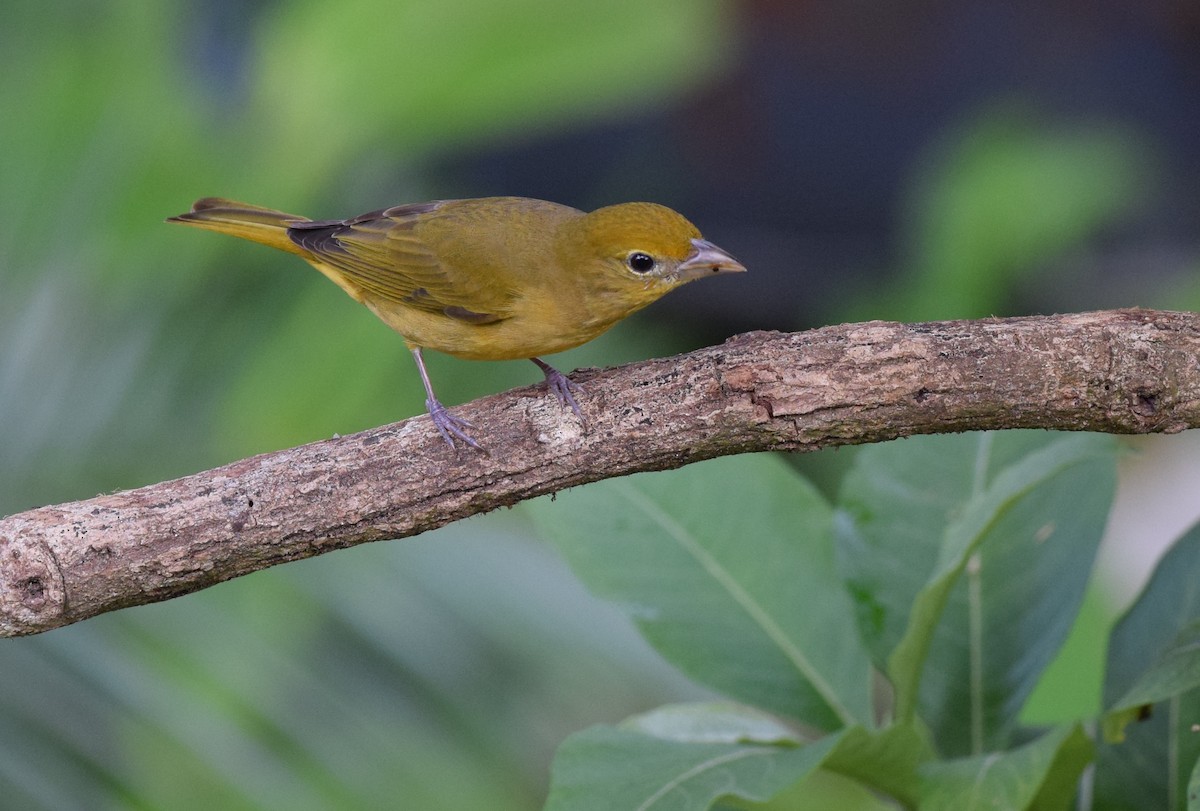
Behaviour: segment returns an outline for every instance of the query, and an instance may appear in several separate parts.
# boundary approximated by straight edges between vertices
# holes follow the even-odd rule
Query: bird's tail
[[[309,222],[308,218],[293,215],[267,208],[220,198],[203,198],[194,203],[190,212],[168,218],[166,222],[175,222],[224,233],[296,254],[304,255],[302,249],[291,240],[287,233],[288,226],[300,222]]]

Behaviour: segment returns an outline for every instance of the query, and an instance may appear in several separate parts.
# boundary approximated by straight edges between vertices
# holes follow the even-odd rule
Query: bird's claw
[[[583,415],[573,393],[583,393],[583,387],[575,383],[556,369],[551,368],[545,372],[547,389],[555,395],[563,407],[569,406],[578,419],[583,420]]]
[[[562,406],[569,406],[580,422],[584,424],[586,431],[586,423],[578,404],[573,396],[573,392],[583,393],[583,388],[572,381],[556,369],[537,357],[529,359],[542,370],[545,376],[547,389],[555,394]]]
[[[478,450],[483,451],[483,447],[472,437],[465,430],[474,427],[473,424],[466,420],[456,416],[435,399],[426,401],[426,406],[433,423],[443,438],[451,448],[456,448],[455,438]]]

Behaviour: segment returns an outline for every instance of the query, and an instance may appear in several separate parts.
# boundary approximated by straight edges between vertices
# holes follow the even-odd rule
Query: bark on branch
[[[610,369],[578,371],[587,430],[539,386],[516,390],[456,407],[455,412],[473,423],[490,454],[449,450],[425,416],[363,432],[238,461],[224,467],[126,492],[32,510],[0,520],[0,636],[38,633],[119,608],[175,597],[252,571],[368,541],[409,536],[473,515],[575,485],[639,471],[666,469],[721,455],[768,450],[808,451],[834,445],[870,443],[914,434],[1029,427],[1121,433],[1175,432],[1200,425],[1200,316],[1188,313],[1123,310],[1070,315],[912,324],[876,322],[840,325],[795,334],[749,333],[686,355]]]

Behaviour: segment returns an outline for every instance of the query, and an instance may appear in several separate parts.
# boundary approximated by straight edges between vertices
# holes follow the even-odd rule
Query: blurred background
[[[294,256],[161,223],[200,196],[223,195],[324,219],[425,199],[506,194],[542,197],[586,209],[639,198],[675,206],[752,272],[687,287],[555,364],[564,369],[671,355],[750,329],[801,329],[845,320],[966,318],[1139,305],[1195,310],[1200,300],[1200,6],[1190,0],[1092,4],[1065,0],[932,0],[893,6],[789,0],[619,0],[605,4],[534,0],[215,0],[206,4],[141,0],[6,1],[0,48],[0,515],[183,475],[243,457],[421,414],[421,384],[399,338]],[[535,809],[543,802],[553,748],[572,730],[703,693],[658,661],[615,609],[588,596],[517,508],[400,542],[374,544],[252,575],[170,603],[126,610],[37,637],[0,642],[0,804],[1,808]],[[1197,441],[1190,436],[1133,441],[1103,565],[1081,629],[1027,711],[1031,720],[1095,711],[1103,632],[1162,548],[1200,510]],[[528,363],[472,363],[430,355],[431,372],[447,405],[541,379]],[[853,450],[794,459],[830,495]]]

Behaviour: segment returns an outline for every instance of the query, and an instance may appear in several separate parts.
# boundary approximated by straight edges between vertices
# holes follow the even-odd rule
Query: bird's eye
[[[634,252],[629,254],[626,260],[627,265],[634,273],[643,274],[650,272],[656,266],[656,262],[652,256],[643,252]]]

